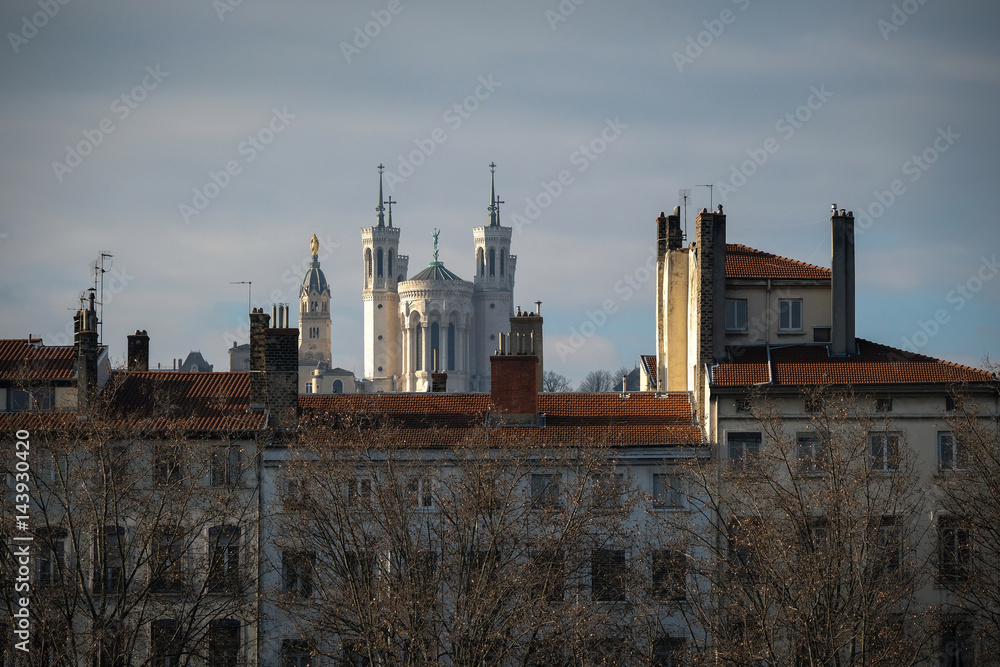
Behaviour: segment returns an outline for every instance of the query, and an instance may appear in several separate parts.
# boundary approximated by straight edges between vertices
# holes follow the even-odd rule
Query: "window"
[[[66,530],[61,528],[53,528],[39,533],[37,544],[38,552],[36,559],[36,587],[43,588],[58,583],[61,579],[64,566],[65,550],[67,534]]]
[[[312,649],[308,641],[286,639],[282,641],[281,654],[281,667],[312,667]]]
[[[830,343],[832,339],[832,327],[828,326],[814,326],[813,329],[814,334],[813,338],[815,343]]]
[[[377,274],[378,277],[382,277],[384,275],[383,268],[383,249],[378,247],[376,256]]]
[[[938,526],[939,548],[938,577],[941,583],[953,583],[965,581],[968,577],[971,566],[971,534],[968,525],[956,517],[946,517],[939,520]]]
[[[803,329],[802,316],[802,299],[779,299],[779,331],[800,331]]]
[[[181,667],[181,648],[179,644],[178,629],[178,623],[174,620],[156,620],[151,623],[150,645],[151,649],[151,664],[155,667]]]
[[[282,502],[284,511],[293,511],[302,508],[310,501],[309,487],[310,483],[303,470],[285,470],[284,491],[282,495]]]
[[[499,562],[499,558],[496,548],[486,549],[472,550],[465,555],[463,564],[465,572],[464,581],[466,591],[471,594],[478,591],[482,594],[496,590],[486,586],[496,580]]]
[[[389,247],[387,255],[388,257],[387,269],[387,273],[390,278],[393,272],[394,249],[390,248]]]
[[[684,552],[677,549],[662,549],[652,551],[652,594],[656,599],[665,600],[682,600],[686,598],[686,573],[687,564]]]
[[[360,587],[362,591],[370,589],[374,581],[375,565],[375,557],[367,551],[347,550],[342,567],[341,577],[346,584],[351,584]]]
[[[620,507],[622,503],[623,486],[623,475],[616,473],[600,473],[594,475],[592,491],[592,504],[597,507],[603,507],[607,508]]]
[[[408,496],[412,501],[414,507],[418,509],[425,510],[432,509],[434,505],[433,490],[433,485],[432,481],[426,478],[421,478],[413,477],[408,480],[407,485],[407,492]]]
[[[751,412],[752,405],[750,399],[740,399],[734,402],[736,412]]]
[[[726,331],[747,331],[747,299],[725,299],[725,327]]]
[[[899,434],[893,433],[875,433],[869,435],[869,444],[873,470],[880,471],[893,471],[898,470],[899,464]]]
[[[966,466],[966,462],[964,452],[959,448],[959,444],[954,437],[952,433],[946,432],[940,432],[938,435],[938,448],[939,468],[940,472],[965,470]]]
[[[495,274],[495,261],[496,251],[492,247],[489,251],[489,276],[494,278]]]
[[[731,565],[734,571],[742,576],[753,577],[756,573],[757,563],[755,539],[762,539],[763,526],[761,520],[754,518],[737,518],[730,522],[728,528],[729,532],[728,537],[729,554]]]
[[[8,401],[7,410],[13,412],[41,412],[52,411],[54,407],[54,387],[37,387],[30,390],[11,388],[7,390],[7,397]]]
[[[829,551],[830,543],[829,524],[825,518],[815,518],[810,520],[802,537],[802,545],[806,553],[811,554],[823,554]]]
[[[213,448],[212,459],[212,486],[236,485],[240,476],[240,449],[236,446],[222,446]]]
[[[125,528],[118,526],[110,526],[99,532],[95,540],[95,551],[94,592],[100,594],[113,594],[122,592],[124,584],[123,569],[123,555],[125,535]]]
[[[155,448],[154,476],[157,483],[163,485],[178,483],[183,482],[183,469],[181,463],[181,453],[180,446],[176,444],[157,444]]]
[[[312,596],[313,590],[313,574],[315,563],[315,554],[311,552],[299,551],[284,551],[282,555],[283,592],[297,598],[308,598]]]
[[[209,530],[210,551],[211,559],[209,566],[208,581],[208,587],[213,592],[237,592],[239,584],[240,528],[236,526],[215,526]]]
[[[564,600],[565,578],[565,560],[564,551],[557,549],[545,549],[534,552],[531,559],[532,566],[535,577],[534,582],[536,595],[550,601],[560,601]]]
[[[817,473],[822,471],[825,461],[826,454],[822,439],[815,433],[798,433],[796,437],[797,439],[797,451],[799,467],[802,472],[809,473]]]
[[[558,507],[560,502],[560,480],[559,475],[552,473],[541,474],[537,473],[530,476],[530,493],[532,502],[535,507],[549,508]]]
[[[875,401],[875,408],[876,412],[884,413],[893,411],[893,402],[891,398],[877,398]]]
[[[970,667],[973,663],[972,639],[973,635],[971,626],[967,621],[950,618],[943,623],[941,635],[941,659],[938,664],[944,667]]]
[[[591,562],[591,572],[592,592],[595,600],[609,602],[615,602],[624,600],[625,594],[625,577],[626,563],[624,550],[599,549],[593,552]]]
[[[761,432],[732,432],[727,434],[727,441],[731,466],[735,469],[751,469],[754,465],[754,460],[760,455],[762,438]]]
[[[804,400],[804,408],[806,413],[814,414],[822,412],[824,406],[824,402],[821,396],[807,396]]]
[[[669,474],[653,474],[652,478],[653,494],[653,506],[657,508],[680,508],[684,506],[681,479],[679,475],[671,473]]]
[[[686,647],[686,640],[679,638],[662,638],[655,641],[653,645],[651,667],[681,667],[684,663],[684,655]]]
[[[240,626],[238,621],[229,619],[211,621],[208,633],[208,654],[207,667],[231,667],[239,663],[240,643]]]
[[[955,398],[949,396],[945,398],[945,410],[948,412],[952,412],[956,410],[958,406]]]
[[[158,536],[153,544],[152,558],[150,562],[151,572],[151,587],[154,592],[165,593],[182,591],[186,581],[183,558],[184,546],[181,535],[168,531],[164,531]]]
[[[900,524],[895,517],[883,517],[878,527],[875,564],[878,573],[888,576],[897,574],[901,571],[903,563],[903,548],[902,529]]]
[[[345,502],[348,507],[366,507],[370,506],[373,496],[373,487],[371,478],[350,478],[346,484],[345,495]]]

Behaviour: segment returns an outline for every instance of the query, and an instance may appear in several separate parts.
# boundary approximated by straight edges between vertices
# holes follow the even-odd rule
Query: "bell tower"
[[[398,283],[406,279],[408,257],[398,255],[400,229],[393,226],[391,208],[396,201],[383,199],[382,175],[384,168],[380,163],[379,168],[379,192],[376,225],[362,229],[363,263],[364,353],[364,376],[368,391],[394,391],[396,380],[401,373],[401,355]],[[386,205],[388,205],[388,224],[386,224]]]
[[[500,204],[505,203],[496,196],[494,175],[496,164],[491,162],[491,189],[488,225],[473,229],[475,250],[474,305],[475,318],[472,357],[472,381],[478,391],[490,391],[490,357],[499,347],[499,335],[509,333],[510,319],[513,314],[513,294],[516,256],[510,254],[512,228],[500,225]]]
[[[305,276],[300,289],[299,356],[300,364],[315,367],[318,362],[325,362],[328,366],[332,365],[332,347],[330,305],[331,293],[324,274],[321,269],[318,255],[320,243],[315,233],[310,241],[312,259],[309,270]]]

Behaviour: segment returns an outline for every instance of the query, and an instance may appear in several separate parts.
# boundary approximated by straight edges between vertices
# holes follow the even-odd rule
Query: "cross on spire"
[[[391,210],[392,204],[398,203],[398,201],[393,200],[390,194],[390,198],[384,202],[388,207],[387,214],[388,212],[388,227],[392,228],[392,212]]]
[[[385,208],[383,205],[383,198],[382,175],[384,168],[384,166],[380,163],[377,168],[379,173],[379,187],[378,206],[376,207],[377,217],[377,227],[385,227],[385,218],[384,214]]]

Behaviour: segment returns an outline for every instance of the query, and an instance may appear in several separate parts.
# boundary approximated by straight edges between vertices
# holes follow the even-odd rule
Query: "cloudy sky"
[[[0,9],[0,307],[0,338],[43,337],[46,344],[68,344],[79,293],[93,284],[92,262],[106,252],[104,338],[117,362],[123,361],[126,333],[148,329],[154,367],[198,349],[219,371],[228,368],[227,347],[247,339],[247,287],[230,283],[251,280],[254,305],[289,302],[296,320],[297,291],[313,232],[322,240],[321,264],[333,288],[334,363],[362,372],[361,228],[374,223],[380,161],[412,275],[431,259],[433,228],[440,228],[441,260],[464,279],[473,277],[472,228],[487,223],[490,161],[495,161],[502,222],[515,227],[512,250],[518,257],[514,303],[527,307],[541,299],[546,329],[546,365],[577,382],[590,369],[634,365],[640,353],[654,353],[654,287],[646,269],[655,243],[654,218],[678,203],[678,191],[690,188],[687,225],[692,234],[697,209],[724,202],[730,241],[829,267],[829,213],[832,202],[858,215],[858,336],[970,365],[1000,354],[1000,230],[993,207],[1000,170],[1000,51],[996,44],[1000,5],[985,1],[871,0],[840,2],[535,0],[530,2],[433,2],[429,0],[121,0],[5,0]]]

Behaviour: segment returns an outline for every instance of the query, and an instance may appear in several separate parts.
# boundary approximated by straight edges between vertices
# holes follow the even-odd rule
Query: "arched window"
[[[377,248],[377,276],[381,278],[384,274],[383,269],[383,252],[382,248]]]
[[[388,251],[388,269],[387,273],[390,277],[393,272],[393,263],[394,253],[391,247]]]
[[[440,342],[440,328],[438,322],[432,322],[430,332],[431,340],[431,349],[430,370],[436,371],[440,368],[442,360]]]
[[[501,248],[500,255],[500,274],[502,277],[505,273],[505,258],[507,254],[506,248]]]
[[[343,394],[343,383],[339,378],[333,381],[332,390],[334,394]]]
[[[447,368],[450,370],[456,370],[455,356],[456,334],[456,328],[454,323],[450,323],[448,327],[447,350]]]
[[[489,252],[489,273],[490,277],[495,276],[495,249],[491,248]]]
[[[423,370],[423,327],[418,323],[416,324],[415,341],[415,370]]]
[[[369,278],[372,276],[372,256],[371,249],[369,248],[365,250],[365,259],[366,273]]]
[[[485,266],[483,250],[481,247],[477,251],[477,264],[479,268],[479,273],[481,276],[485,275]]]
[[[314,312],[313,313],[317,312],[317,304],[316,300],[311,302],[310,312]]]

